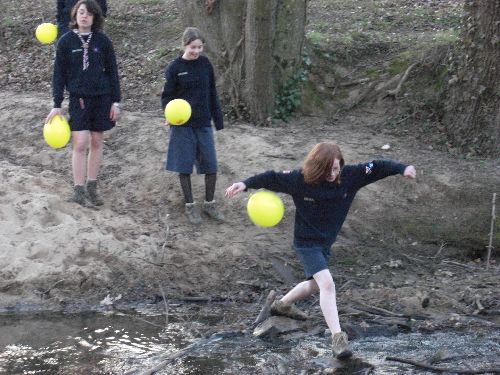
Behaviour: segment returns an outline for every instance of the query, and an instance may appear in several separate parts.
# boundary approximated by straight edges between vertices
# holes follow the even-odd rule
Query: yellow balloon
[[[61,148],[67,145],[69,141],[71,136],[71,132],[70,127],[65,117],[57,115],[48,123],[44,125],[43,131],[43,135],[46,142],[49,146],[55,149]]]
[[[49,44],[53,43],[56,39],[58,34],[57,26],[51,23],[41,23],[36,29],[35,33],[37,40],[43,44]]]
[[[191,116],[192,111],[190,104],[186,100],[182,99],[173,99],[166,105],[164,114],[167,120],[170,125],[183,125],[188,121]]]
[[[262,190],[250,196],[247,205],[247,212],[252,222],[256,225],[262,227],[272,227],[278,224],[282,220],[285,209],[284,205],[280,197],[275,193],[270,191]]]

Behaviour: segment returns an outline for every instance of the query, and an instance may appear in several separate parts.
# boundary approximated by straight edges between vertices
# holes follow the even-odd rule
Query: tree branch
[[[438,372],[447,372],[459,374],[475,374],[496,373],[500,373],[500,367],[494,368],[473,370],[445,368],[441,367],[438,367],[419,362],[407,359],[395,357],[386,357],[385,359],[388,361],[393,361],[412,365],[417,367],[424,368],[431,371]]]
[[[396,88],[392,90],[388,90],[386,96],[392,96],[396,98],[400,92],[403,84],[407,79],[411,70],[418,64],[416,63],[414,63],[408,67],[403,76],[399,82]]]

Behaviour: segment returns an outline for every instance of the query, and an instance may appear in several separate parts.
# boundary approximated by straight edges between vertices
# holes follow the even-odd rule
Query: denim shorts
[[[213,131],[212,127],[206,127],[194,128],[186,126],[174,126],[170,125],[170,136],[167,154],[166,170],[184,174],[191,174],[193,171],[193,165],[195,165],[198,174],[213,174],[217,172],[217,162]]]
[[[110,120],[110,113],[112,104],[111,97],[108,95],[93,97],[82,97],[70,95],[69,102],[69,124],[72,131],[81,131],[86,130],[98,132],[101,132],[112,129],[116,123]]]
[[[298,247],[294,245],[294,249],[297,255],[303,266],[307,279],[312,279],[313,275],[323,270],[328,269],[329,261],[331,254],[330,247]]]

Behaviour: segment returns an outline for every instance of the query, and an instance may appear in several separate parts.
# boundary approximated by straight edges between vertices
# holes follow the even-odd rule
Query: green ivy
[[[308,73],[311,62],[309,56],[305,55],[303,57],[303,63],[301,69],[286,81],[275,97],[274,107],[273,120],[281,120],[287,123],[295,110],[301,105],[301,94],[303,82],[307,80]]]

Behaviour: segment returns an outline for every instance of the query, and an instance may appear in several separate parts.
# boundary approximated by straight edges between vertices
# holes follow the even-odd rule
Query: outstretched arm
[[[229,187],[225,190],[225,196],[230,198],[234,197],[237,194],[245,190],[246,190],[246,185],[242,182],[236,182],[238,183],[234,183]]]
[[[297,183],[296,184],[297,174],[292,171],[275,172],[271,170],[260,174],[258,174],[243,181],[235,183],[228,188],[225,193],[227,197],[232,197],[238,193],[247,189],[258,189],[262,188],[277,192],[289,194],[293,194],[296,189]]]
[[[408,178],[416,178],[416,172],[414,167],[390,160],[374,160],[367,163],[357,165],[349,169],[350,173],[354,174],[356,181],[356,189],[359,189],[369,184],[373,183],[389,176],[400,174]]]
[[[416,170],[414,166],[412,165],[410,165],[406,167],[403,174],[404,177],[414,179],[416,178]]]

